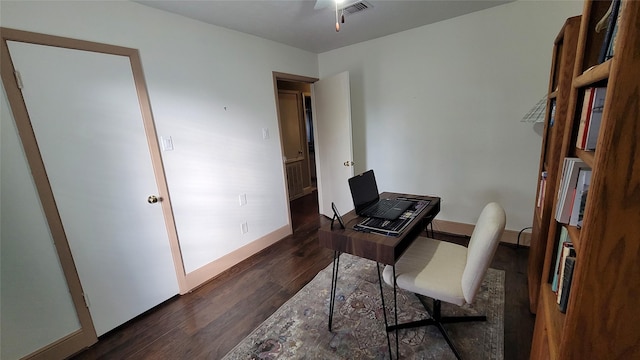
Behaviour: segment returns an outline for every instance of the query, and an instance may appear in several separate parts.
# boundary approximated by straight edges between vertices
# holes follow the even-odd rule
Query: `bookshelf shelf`
[[[594,168],[595,158],[595,152],[591,151],[587,151],[580,149],[575,148],[576,156],[578,157],[586,163],[590,168]]]
[[[576,252],[579,256],[580,248],[580,235],[581,229],[578,228],[574,226],[566,226],[567,230],[569,234],[569,237],[573,243],[575,247]]]
[[[530,252],[528,273],[531,308],[537,311],[530,359],[640,359],[640,312],[637,307],[640,290],[640,214],[640,148],[637,143],[640,134],[640,51],[640,1],[622,0],[619,8],[623,15],[615,16],[617,29],[613,57],[599,64],[605,41],[604,32],[595,32],[595,26],[618,0],[586,0],[582,14],[578,19],[577,43],[568,43],[575,25],[568,19],[556,40],[562,39],[562,63],[573,51],[573,63],[560,70],[556,43],[554,48],[549,91],[558,84],[556,130],[544,132],[540,167],[545,169],[551,182],[545,195],[543,212],[536,206]],[[581,229],[557,222],[555,214],[564,158],[575,156],[582,160],[592,169]],[[607,86],[596,151],[586,151],[575,148],[585,89],[594,86]],[[561,313],[551,286],[554,275],[560,237],[563,228],[567,229],[568,237],[575,247],[575,262],[566,312]],[[557,75],[566,73],[568,67],[571,74],[566,81]],[[570,83],[566,89],[561,86]]]
[[[574,79],[573,86],[577,88],[585,87],[607,79],[608,79],[610,72],[611,67],[612,59],[610,59],[601,64],[596,65]]]

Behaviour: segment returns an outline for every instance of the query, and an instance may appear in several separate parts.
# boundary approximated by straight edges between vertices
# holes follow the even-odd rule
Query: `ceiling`
[[[326,0],[318,0],[318,7],[315,0],[287,0],[283,1],[261,0],[237,0],[233,1],[205,0],[134,0],[135,2],[158,9],[181,15],[215,25],[253,35],[316,53],[320,53],[444,20],[507,3],[514,0],[420,0],[416,1],[396,0],[379,1],[373,0],[364,0],[371,8],[351,14],[347,14],[339,32],[335,32],[335,7]],[[341,6],[347,6],[360,1],[356,0],[345,0]]]

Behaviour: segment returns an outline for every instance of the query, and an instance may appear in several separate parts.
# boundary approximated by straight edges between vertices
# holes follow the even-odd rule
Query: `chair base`
[[[387,332],[403,329],[434,325],[437,327],[454,353],[457,359],[461,359],[460,353],[454,345],[446,330],[443,325],[449,323],[471,322],[480,321],[485,321],[487,320],[486,316],[465,316],[443,317],[441,314],[441,301],[434,299],[433,302],[433,311],[430,311],[428,306],[425,301],[421,296],[417,296],[424,307],[431,317],[430,319],[426,319],[390,326],[387,327]]]

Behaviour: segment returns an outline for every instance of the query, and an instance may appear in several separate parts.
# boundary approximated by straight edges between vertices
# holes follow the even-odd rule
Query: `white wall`
[[[14,122],[8,106],[8,101],[2,87],[0,146],[0,232],[0,335],[0,359],[17,359],[58,339],[78,330],[80,326],[54,245]]]
[[[186,270],[190,272],[236,249],[287,225],[288,216],[272,75],[276,71],[317,77],[317,58],[315,54],[247,35],[231,31],[153,9],[134,3],[101,1],[79,2],[2,2],[2,26],[135,48],[140,51],[158,134],[172,137],[175,150],[162,153]],[[246,193],[247,205],[240,208],[238,196]],[[239,225],[247,221],[249,232],[242,236]],[[262,140],[262,128],[269,128],[270,140]]]
[[[270,41],[216,27],[129,2],[110,1],[1,1],[0,24],[5,27],[135,48],[140,51],[158,135],[172,137],[176,150],[163,153],[167,179],[173,203],[179,239],[187,273],[197,269],[238,248],[288,225],[287,200],[272,76],[272,71],[317,77],[317,55]],[[26,261],[21,248],[9,247],[14,243],[24,244],[25,236],[5,231],[5,222],[13,218],[6,214],[16,210],[7,199],[13,188],[7,189],[2,177],[2,343],[3,359],[35,350],[57,338],[52,336],[45,340],[26,330],[48,327],[48,335],[66,336],[77,321],[74,313],[60,312],[57,316],[39,315],[11,307],[11,293],[25,300],[24,306],[31,308],[44,297],[41,292],[53,287],[66,294],[67,290],[59,269],[51,260],[51,238],[45,231],[31,236],[39,247],[48,247],[49,253],[34,255],[34,264],[45,258],[47,271],[52,271],[47,287],[26,289],[22,292],[15,292],[14,286],[41,273]],[[38,207],[32,207],[20,218],[30,225],[40,226],[42,215]],[[247,205],[240,208],[238,196],[246,193]],[[13,323],[22,322],[22,327],[4,327],[10,317]],[[14,266],[25,266],[26,274],[13,273]],[[240,225],[247,221],[249,232],[241,236]],[[262,140],[262,128],[269,128],[270,139]],[[8,114],[3,110],[2,134],[6,133],[5,121]],[[8,152],[9,162],[20,161]],[[4,141],[3,137],[3,171],[5,162]],[[9,316],[5,311],[17,310]]]
[[[507,229],[518,230],[531,225],[536,187],[541,137],[535,133],[531,125],[519,121],[547,91],[553,42],[566,18],[581,14],[583,1],[518,1],[445,21],[321,54],[319,60],[321,78],[347,69],[351,76],[352,118],[356,172],[374,168],[380,190],[438,195],[442,197],[442,210],[437,219],[474,224],[485,202],[497,201],[504,206],[507,214]]]
[[[518,2],[316,56],[311,53],[126,2],[96,1],[1,1],[0,23],[6,27],[136,48],[140,51],[159,136],[172,136],[176,150],[163,153],[186,268],[189,272],[239,247],[287,225],[287,205],[271,71],[315,77],[350,70],[351,80],[356,169],[376,168],[380,189],[441,195],[444,201],[440,219],[473,223],[483,203],[497,199],[506,207],[510,230],[528,226],[532,216],[540,137],[519,120],[546,91],[552,43],[564,19],[581,12],[582,2]],[[21,259],[19,250],[6,250],[4,224],[8,214],[4,176],[2,180],[2,354],[10,338],[4,325],[10,272],[8,259]],[[74,326],[75,317],[33,319],[23,312],[16,319],[35,329],[51,322],[55,334],[68,333]],[[49,283],[60,290],[65,287],[48,248],[48,268],[54,278]],[[38,343],[30,332],[12,349],[34,347]],[[376,147],[373,142],[387,138],[401,139],[400,147]],[[41,221],[41,210],[34,206],[22,219]],[[43,247],[51,246],[49,234],[34,235]],[[31,289],[20,298],[37,298],[39,289]],[[247,193],[248,205],[239,207],[238,195]],[[248,222],[249,232],[240,236],[240,222]],[[270,128],[271,139],[262,140],[262,128]],[[38,275],[31,267],[25,277]],[[3,111],[3,144],[6,130]]]

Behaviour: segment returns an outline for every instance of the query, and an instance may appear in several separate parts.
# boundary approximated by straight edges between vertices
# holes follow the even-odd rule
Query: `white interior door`
[[[330,204],[334,202],[341,213],[345,213],[353,209],[353,204],[347,180],[354,175],[353,162],[350,91],[349,76],[348,72],[344,72],[318,81],[312,85],[313,115],[315,134],[315,142],[317,158],[317,167],[319,212],[326,216],[334,216]]]
[[[22,79],[22,92],[48,177],[95,327],[99,336],[178,293],[178,286],[167,233],[160,205],[147,203],[147,196],[158,193],[129,57],[11,41],[8,45],[12,60]]]

